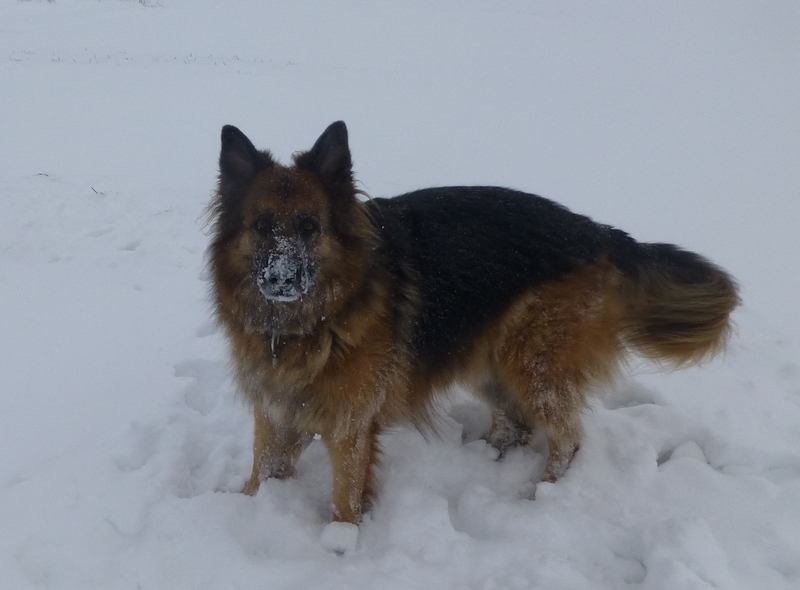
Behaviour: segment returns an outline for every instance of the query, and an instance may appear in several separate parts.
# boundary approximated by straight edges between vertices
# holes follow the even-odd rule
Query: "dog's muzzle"
[[[267,299],[279,301],[293,301],[300,298],[303,294],[302,283],[302,265],[286,256],[276,256],[268,265],[261,269],[257,276],[257,283],[260,291]]]
[[[296,301],[305,295],[311,287],[315,266],[308,254],[300,245],[289,241],[285,241],[267,255],[265,264],[257,264],[254,270],[257,286],[264,297],[268,300],[286,302]]]

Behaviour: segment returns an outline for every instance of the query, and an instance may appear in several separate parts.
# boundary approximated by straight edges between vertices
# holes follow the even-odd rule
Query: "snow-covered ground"
[[[265,0],[58,0],[54,2],[4,0],[0,10],[0,588],[107,589],[622,589],[800,589],[800,233],[800,5],[795,0],[539,1],[270,2]],[[672,241],[709,256],[740,278],[745,305],[734,315],[739,328],[726,355],[704,367],[665,375],[639,362],[615,388],[600,392],[586,419],[587,439],[568,474],[556,484],[539,485],[535,501],[521,499],[543,467],[542,447],[515,450],[500,462],[479,437],[488,417],[464,394],[441,410],[439,440],[401,429],[386,436],[381,501],[360,528],[356,549],[339,557],[319,542],[329,517],[330,470],[324,447],[315,441],[301,459],[296,479],[267,482],[254,499],[236,493],[250,473],[251,421],[228,376],[225,345],[211,320],[204,269],[204,209],[215,183],[219,128],[229,122],[286,161],[294,150],[308,148],[328,122],[348,122],[357,175],[370,195],[384,196],[434,184],[500,184],[543,194],[648,241]]]

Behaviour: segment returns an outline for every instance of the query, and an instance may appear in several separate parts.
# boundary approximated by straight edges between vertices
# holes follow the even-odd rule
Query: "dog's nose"
[[[267,276],[267,282],[271,285],[278,287],[290,287],[296,283],[299,277],[295,276],[282,277],[277,273],[269,273]]]
[[[285,287],[292,286],[299,283],[300,275],[300,269],[279,269],[269,268],[266,273],[266,280],[270,285],[278,287]]]
[[[301,295],[302,277],[302,265],[297,261],[284,256],[275,256],[266,267],[260,270],[257,276],[257,283],[263,295],[268,299],[280,301],[293,301]]]

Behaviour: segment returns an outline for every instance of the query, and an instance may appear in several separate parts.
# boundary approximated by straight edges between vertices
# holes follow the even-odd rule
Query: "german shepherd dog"
[[[282,166],[232,125],[222,128],[218,191],[210,206],[213,229],[209,255],[217,317],[229,339],[238,384],[255,417],[253,470],[242,492],[254,495],[265,478],[291,476],[296,460],[315,433],[327,446],[333,469],[333,520],[357,524],[374,494],[380,432],[396,424],[427,425],[434,394],[457,382],[470,386],[496,409],[489,441],[503,448],[524,439],[535,425],[547,435],[548,455],[542,479],[553,483],[566,469],[582,441],[581,415],[590,388],[610,381],[630,348],[649,358],[680,366],[703,360],[722,348],[730,331],[729,313],[738,305],[737,284],[727,273],[704,258],[673,245],[639,243],[624,232],[592,221],[544,198],[500,187],[434,187],[387,199],[360,199],[354,181],[346,125],[337,121],[328,127],[309,151],[294,154],[292,166]]]

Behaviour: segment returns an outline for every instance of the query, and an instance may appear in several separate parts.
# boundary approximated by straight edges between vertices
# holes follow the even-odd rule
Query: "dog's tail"
[[[624,273],[627,277],[624,288],[626,304],[622,328],[624,342],[648,358],[681,366],[699,362],[722,350],[731,331],[730,313],[740,304],[737,283],[729,274],[700,255],[683,250],[671,244],[638,244],[626,261]]]

